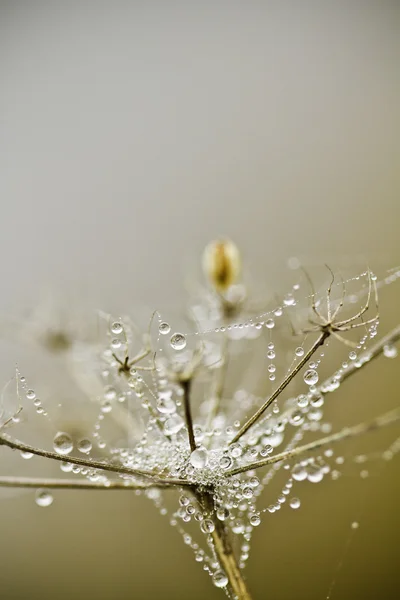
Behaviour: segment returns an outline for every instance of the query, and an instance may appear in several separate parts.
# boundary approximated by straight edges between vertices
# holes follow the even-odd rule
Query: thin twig
[[[325,341],[330,335],[329,331],[323,331],[308,351],[297,364],[293,369],[285,378],[278,387],[268,399],[248,420],[242,427],[232,440],[230,443],[236,443],[252,426],[282,392],[297,374],[310,359],[319,347],[323,345]]]
[[[360,370],[364,366],[369,363],[374,359],[378,357],[383,353],[385,346],[394,344],[400,340],[400,325],[395,328],[369,348],[366,352],[363,353],[358,361],[351,362],[342,372],[340,376],[340,382],[344,381],[354,373]],[[328,380],[318,387],[319,390],[330,381]]]
[[[369,422],[363,422],[351,427],[347,427],[336,433],[332,434],[296,448],[279,453],[268,458],[235,468],[226,473],[227,476],[232,476],[268,465],[293,458],[303,454],[320,448],[324,446],[380,429],[385,426],[393,424],[400,421],[400,408],[397,408],[376,418]]]
[[[193,422],[192,418],[190,398],[191,386],[191,378],[183,380],[181,384],[183,389],[184,394],[183,398],[184,406],[185,419],[188,432],[190,448],[192,453],[196,449],[195,436],[194,438]]]
[[[134,484],[128,481],[109,481],[104,483],[81,480],[57,479],[47,479],[20,477],[10,477],[4,476],[0,478],[0,487],[23,488],[32,488],[37,489],[41,488],[52,489],[66,489],[123,490],[144,490],[152,488],[172,489],[174,486],[159,483],[146,485]]]
[[[400,325],[398,325],[385,336],[379,340],[366,351],[362,353],[357,361],[353,361],[345,368],[341,372],[340,376],[337,377],[341,384],[355,373],[359,372],[362,368],[366,366],[374,359],[382,355],[386,346],[389,346],[394,344],[400,340]],[[315,393],[316,395],[320,394],[325,395],[337,391],[337,387],[330,389],[329,383],[330,384],[333,377],[330,377],[317,386]],[[294,406],[282,413],[280,419],[283,420],[289,419],[293,412],[297,411],[298,407]]]
[[[120,465],[107,463],[94,460],[68,456],[62,456],[54,452],[40,449],[13,439],[8,436],[0,435],[0,446],[3,445],[13,449],[62,462],[66,462],[94,469],[98,469],[118,474],[124,474],[147,479],[156,485],[157,483],[184,486],[189,486],[187,480],[165,478],[161,477],[157,474],[127,467]]]

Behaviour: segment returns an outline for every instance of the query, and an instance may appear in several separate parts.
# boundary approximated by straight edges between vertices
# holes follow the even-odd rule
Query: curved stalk
[[[228,530],[223,522],[218,519],[215,513],[212,494],[209,492],[201,495],[201,500],[207,509],[214,524],[215,528],[211,535],[213,542],[216,556],[229,581],[228,586],[229,595],[236,600],[252,600],[251,596],[241,570],[237,562],[230,539]]]

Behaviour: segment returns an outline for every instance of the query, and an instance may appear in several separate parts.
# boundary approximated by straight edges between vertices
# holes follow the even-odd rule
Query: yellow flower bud
[[[236,282],[239,276],[241,268],[241,260],[240,253],[236,245],[231,240],[217,240],[208,244],[203,253],[203,269],[206,276],[214,288],[220,293],[225,292],[230,286]]]

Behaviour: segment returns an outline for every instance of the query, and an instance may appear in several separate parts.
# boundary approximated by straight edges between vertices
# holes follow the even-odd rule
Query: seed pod
[[[230,286],[236,282],[239,276],[241,268],[241,260],[240,253],[236,245],[231,240],[217,240],[208,244],[203,253],[203,269],[206,276],[214,288],[220,293],[225,292]]]

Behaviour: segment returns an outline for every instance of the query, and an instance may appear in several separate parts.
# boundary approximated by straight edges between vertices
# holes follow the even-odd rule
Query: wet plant
[[[51,450],[23,442],[13,434],[29,405],[41,417],[51,422],[51,401],[47,407],[17,369],[15,377],[15,404],[11,410],[3,396],[0,418],[0,445],[18,451],[28,460],[33,454],[59,463],[62,474],[58,480],[0,476],[0,486],[35,489],[38,506],[51,506],[55,489],[122,490],[146,495],[181,535],[215,585],[231,599],[244,600],[251,598],[244,572],[250,554],[252,531],[260,525],[263,515],[277,513],[286,502],[295,510],[302,504],[295,492],[299,481],[318,483],[333,473],[329,460],[333,444],[391,425],[400,424],[400,408],[332,433],[332,425],[324,416],[325,405],[349,378],[364,370],[373,360],[381,356],[396,358],[400,324],[383,337],[377,337],[379,321],[378,289],[400,278],[398,270],[380,282],[370,268],[352,279],[358,284],[357,294],[347,292],[350,284],[327,267],[329,282],[317,292],[307,270],[282,301],[263,311],[253,308],[248,290],[241,280],[241,258],[238,248],[229,240],[212,241],[203,254],[203,270],[209,285],[189,310],[190,323],[182,334],[156,311],[142,334],[128,318],[99,313],[101,335],[74,342],[70,332],[57,328],[57,335],[69,344],[57,344],[57,353],[69,353],[78,385],[89,370],[93,387],[85,385],[85,393],[90,396],[97,414],[89,434],[79,438],[70,430],[55,430]],[[285,483],[275,502],[260,510],[264,490],[281,469],[286,475]],[[347,353],[344,361],[321,377],[327,366],[326,352],[331,341]],[[400,449],[398,440],[381,453],[389,461]],[[175,508],[170,512],[167,495],[175,495]],[[119,431],[118,443],[113,441],[112,426]],[[243,363],[250,366],[242,384]],[[37,342],[50,339],[41,332]],[[54,346],[46,344],[46,349],[51,352]]]

